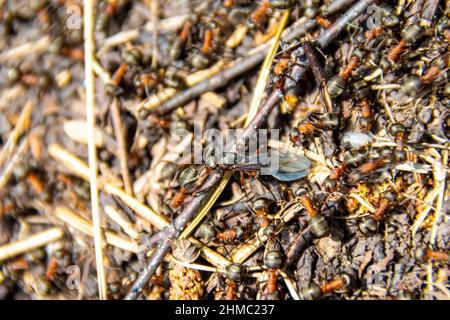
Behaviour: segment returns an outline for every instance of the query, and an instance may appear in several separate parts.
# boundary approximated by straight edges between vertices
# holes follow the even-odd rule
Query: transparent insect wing
[[[368,145],[372,141],[372,137],[369,135],[364,133],[352,131],[348,132],[346,132],[343,137],[342,142],[344,144],[348,144],[354,148],[359,148]]]
[[[265,152],[264,154],[252,153],[253,154],[249,154],[247,158],[245,160],[245,164],[258,164],[262,165],[268,161],[266,160],[268,156]]]
[[[306,157],[299,155],[287,152],[271,152],[271,161],[269,166],[266,166],[272,176],[278,180],[287,182],[297,180],[304,177],[308,174],[311,163]]]

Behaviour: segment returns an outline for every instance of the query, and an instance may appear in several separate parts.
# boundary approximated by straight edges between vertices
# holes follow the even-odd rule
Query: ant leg
[[[151,94],[147,85],[146,86],[145,84],[144,89],[146,95],[146,99],[147,98],[151,96]]]
[[[258,180],[269,192],[273,198],[274,201],[278,201],[271,189],[269,184],[265,182],[261,179],[258,179]]]
[[[177,231],[181,231],[182,230],[178,230],[176,227],[175,222],[176,218],[175,220],[175,214],[173,210],[171,210],[170,213],[171,225],[174,231],[175,229],[176,233]]]

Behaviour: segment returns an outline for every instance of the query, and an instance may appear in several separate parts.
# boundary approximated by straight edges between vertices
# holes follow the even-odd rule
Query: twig
[[[386,112],[390,119],[391,123],[395,123],[395,119],[391,108],[388,102],[387,103],[386,91],[384,90],[382,90],[382,101]]]
[[[445,195],[446,187],[446,170],[443,170],[442,166],[446,167],[448,160],[448,151],[444,150],[442,158],[442,164],[435,164],[435,179],[440,184],[436,187],[437,193],[437,200],[435,214],[430,235],[429,243],[432,248],[435,243],[437,232],[438,224],[441,219],[443,203]],[[430,260],[427,265],[427,291],[433,291],[433,266]]]
[[[159,0],[150,0],[150,6],[152,14],[152,23],[153,31],[152,29],[153,34],[152,43],[153,46],[152,51],[152,66],[155,70],[156,69],[158,65],[158,35],[159,13]]]
[[[216,184],[216,179],[220,179],[219,187],[214,189],[210,196],[206,195],[200,196],[190,202],[196,205],[200,204],[200,202],[195,200],[202,198],[201,201],[208,200],[202,208],[199,214],[197,214],[194,221],[189,226],[180,236],[184,238],[194,230],[207,213],[226,185],[231,176],[231,172],[227,172],[222,178],[220,173],[216,173],[209,177],[208,181],[204,184]],[[267,81],[264,70],[269,70],[271,62],[274,58],[281,34],[281,33],[288,18],[288,12],[286,12],[271,48],[267,54],[267,57],[261,73],[258,79],[258,83],[260,87],[264,87]],[[195,210],[190,209],[187,212],[186,208],[177,218],[174,224],[177,229],[184,228],[185,222],[191,220]],[[251,124],[256,115],[260,100],[260,96],[255,92],[253,98],[258,104],[252,102],[246,122],[244,126],[246,129],[250,123]],[[167,228],[151,238],[148,243],[149,245],[153,245],[167,237],[173,236],[174,231],[173,228]]]
[[[350,197],[351,197],[358,201],[358,202],[366,208],[369,212],[373,213],[377,210],[372,205],[358,194],[353,192],[352,192],[347,196]]]
[[[133,300],[137,298],[141,291],[143,287],[147,285],[150,278],[153,275],[160,263],[164,258],[170,247],[170,243],[169,239],[165,239],[168,241],[162,241],[158,246],[155,252],[150,259],[150,263],[141,271],[140,275],[137,279],[133,284],[128,293],[124,299],[127,300]]]
[[[435,174],[436,178],[440,182],[439,188],[436,206],[435,215],[433,222],[432,228],[430,234],[430,241],[429,241],[432,246],[434,246],[437,233],[437,227],[443,213],[442,209],[445,196],[446,186],[446,181],[447,171],[439,168],[441,172]],[[445,167],[447,166],[448,158],[448,151],[444,149],[442,159],[442,166]]]
[[[361,0],[356,4],[350,8],[344,16],[335,23],[340,27],[333,27],[334,25],[325,31],[316,41],[322,45],[322,50],[330,43],[326,41],[332,41],[340,31],[342,31],[346,24],[354,19],[359,15],[358,12],[362,13],[372,1]],[[265,117],[272,109],[279,100],[281,95],[281,90],[275,89],[266,101],[248,128],[251,129],[256,130],[263,121]],[[241,263],[247,259],[261,244],[262,237],[256,237],[253,242],[249,242],[237,248],[231,255],[234,262]],[[300,79],[308,66],[308,63],[304,63],[303,66],[294,66],[294,72],[290,75]],[[242,139],[246,139],[251,130],[246,130],[242,136]],[[295,214],[297,208],[294,207],[289,217],[290,220]],[[303,53],[303,49],[301,48],[297,52]]]
[[[88,152],[89,156],[91,207],[94,232],[94,239],[96,262],[99,293],[99,300],[107,299],[107,290],[103,256],[101,227],[100,222],[100,215],[97,180],[97,158],[95,140],[95,99],[94,76],[93,70],[94,40],[93,34],[94,30],[94,2],[91,0],[84,0],[84,45],[85,67],[86,103],[86,109],[89,141],[88,142]]]
[[[130,42],[134,40],[146,32],[153,30],[153,21],[149,21],[144,27],[122,31],[110,37],[106,38],[102,46],[96,55],[99,57],[105,54],[108,50],[121,44],[126,42]],[[158,29],[160,32],[163,31],[169,32],[179,28],[185,21],[188,17],[188,15],[182,15],[178,16],[167,18],[160,21],[158,25]]]
[[[232,261],[236,263],[243,263],[265,242],[270,238],[264,234],[265,227],[261,227],[253,238],[246,242],[241,245],[231,252]],[[276,227],[276,232],[279,233],[289,221],[296,217],[303,208],[297,200],[288,203],[275,215],[274,220],[278,221],[279,220],[282,222],[274,227]]]
[[[435,13],[439,4],[439,0],[427,0],[424,5],[423,7],[421,20],[420,21],[420,25],[426,27],[430,27],[432,21],[435,16]]]
[[[54,213],[57,218],[66,223],[71,227],[82,233],[91,237],[95,236],[94,235],[93,230],[93,226],[91,222],[81,217],[77,214],[71,210],[62,206],[58,206],[54,209]],[[119,248],[123,250],[135,253],[138,253],[138,247],[137,243],[132,240],[128,239],[124,237],[109,231],[105,231],[105,237],[106,243]]]
[[[300,254],[304,251],[313,238],[313,236],[308,227],[298,233],[294,239],[292,241],[286,254],[286,259],[285,263],[283,267],[284,270],[287,270],[294,261],[294,260],[299,258]]]
[[[108,217],[116,223],[122,228],[124,232],[134,239],[138,239],[139,238],[139,234],[135,229],[133,224],[129,221],[113,207],[108,205],[104,207],[104,209],[105,213],[109,216]]]
[[[226,186],[232,174],[231,172],[227,172],[219,183],[219,184],[214,190],[208,198],[207,202],[202,207],[199,212],[188,226],[182,232],[179,237],[180,239],[184,239],[190,236],[197,226],[198,226],[209,211]]]
[[[35,234],[31,236],[21,240],[14,242],[10,243],[0,247],[0,262],[13,257],[33,250],[46,245],[49,243],[56,241],[62,238],[64,234],[63,229],[56,227]]]
[[[281,35],[288,20],[290,14],[290,10],[286,10],[283,15],[279,24],[278,29],[271,46],[264,60],[252,98],[250,106],[249,111],[245,124],[246,127],[256,114],[260,105],[262,99],[264,95],[264,90],[267,84],[267,81],[269,77],[274,57],[279,46],[279,42]]]
[[[316,55],[315,49],[309,41],[306,41],[303,43],[304,51],[310,63],[317,85],[319,86],[322,100],[326,108],[326,111],[329,113],[333,112],[333,108],[331,100],[327,88],[326,80],[326,76],[324,71],[320,63],[317,58],[317,53]]]
[[[320,35],[315,42],[321,49],[325,49],[331,41],[335,39],[345,27],[346,25],[350,23],[362,14],[366,10],[368,6],[374,2],[374,0],[360,0],[350,8],[347,12]],[[295,88],[298,82],[303,76],[309,65],[308,61],[304,59],[304,51],[303,47],[300,47],[292,53],[301,63],[296,65],[293,67],[289,76],[286,80],[284,89],[288,92]]]
[[[418,24],[419,20],[420,14],[422,11],[422,7],[424,3],[424,0],[416,0],[412,2],[412,3],[407,14],[407,24]]]
[[[120,112],[119,103],[118,99],[113,98],[110,105],[115,134],[116,135],[119,161],[120,161],[121,172],[126,192],[131,195],[133,194],[132,184],[128,167],[128,157],[127,148],[125,140],[125,132],[122,123]]]
[[[28,151],[29,141],[29,139],[27,135],[20,144],[16,152],[2,172],[0,174],[0,191],[5,187],[12,175],[14,169],[21,160],[26,152]]]
[[[25,95],[26,89],[24,85],[20,84],[17,84],[11,87],[2,89],[2,93],[0,95],[0,111],[1,111],[6,107],[8,106],[11,101],[13,101],[22,95]]]
[[[415,235],[426,218],[431,210],[433,209],[431,203],[435,201],[435,200],[438,195],[439,189],[440,188],[436,187],[426,195],[424,201],[426,204],[426,208],[416,217],[414,222],[410,229],[411,229],[412,236],[414,237]]]
[[[31,101],[27,101],[25,105],[13,130],[9,136],[6,142],[3,146],[0,152],[0,167],[4,165],[5,160],[10,156],[14,149],[18,140],[25,130],[27,130],[30,125],[31,116],[33,109],[34,105]]]
[[[399,84],[374,84],[376,85],[371,85],[370,88],[372,90],[387,90],[400,89],[401,87],[401,85]]]
[[[297,291],[295,284],[287,275],[284,271],[280,270],[278,270],[278,272],[282,277],[285,283],[287,288],[293,299],[294,300],[300,300],[300,297]]]
[[[194,216],[201,209],[202,205],[207,203],[209,196],[218,191],[213,191],[211,192],[205,192],[197,196],[188,203],[183,210],[177,217],[172,224],[170,224],[161,231],[151,237],[147,242],[147,246],[151,247],[157,243],[174,236],[177,231],[181,231]],[[204,184],[213,186],[217,184],[221,181],[224,176],[221,172],[213,172],[207,179]],[[204,210],[200,212],[202,216],[208,212]],[[191,227],[188,232],[192,229]],[[205,206],[206,208],[210,206]]]
[[[138,214],[160,230],[169,224],[165,217],[160,215],[151,209],[141,203],[131,196],[122,191],[121,189],[109,183],[101,183],[99,180],[99,187],[101,188],[106,192],[118,197]],[[80,159],[71,154],[60,146],[56,144],[51,144],[48,151],[51,156],[58,160],[73,173],[85,180],[89,181],[89,169],[85,163]]]
[[[183,267],[198,270],[208,272],[218,272],[218,269],[216,268],[204,265],[197,264],[181,261],[170,255],[170,261]]]
[[[321,6],[320,10],[323,16],[326,17],[338,12],[352,4],[356,0],[336,0],[331,3],[325,6]]]
[[[0,54],[0,63],[5,63],[11,60],[17,60],[26,56],[30,55],[30,53],[37,55],[43,52],[47,49],[50,44],[51,40],[50,36],[45,36],[40,39],[35,41],[26,43],[18,46]]]

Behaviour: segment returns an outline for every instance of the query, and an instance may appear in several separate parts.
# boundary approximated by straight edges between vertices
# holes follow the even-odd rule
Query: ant
[[[314,136],[320,135],[323,130],[332,130],[339,125],[339,118],[337,114],[331,113],[327,113],[322,115],[318,113],[311,113],[302,121],[295,127],[291,130],[290,135],[290,140],[294,145],[303,144],[310,138]]]
[[[300,291],[301,296],[306,300],[316,300],[322,297],[327,294],[340,290],[347,288],[351,282],[350,275],[344,274],[340,276],[328,282],[327,282],[320,286],[313,282],[309,285],[302,288]]]
[[[326,237],[329,233],[329,226],[327,221],[324,216],[317,211],[316,206],[313,201],[306,188],[299,188],[295,193],[300,203],[305,209],[309,217],[309,227],[313,235],[317,238]]]
[[[380,198],[378,209],[369,216],[365,216],[359,221],[358,226],[360,230],[364,235],[368,236],[372,235],[377,231],[378,227],[378,223],[386,214],[391,208],[392,204],[396,202],[397,196],[393,191],[387,191],[382,194],[381,200]]]
[[[385,150],[382,155],[377,158],[370,160],[367,162],[362,164],[348,174],[347,182],[351,184],[355,184],[356,183],[377,170],[391,163],[392,159],[392,152],[389,150]]]

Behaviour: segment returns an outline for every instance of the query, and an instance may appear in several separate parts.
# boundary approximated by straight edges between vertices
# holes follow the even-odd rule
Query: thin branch
[[[158,40],[159,36],[158,34],[159,14],[160,8],[159,0],[150,0],[150,6],[152,14],[152,23],[153,31],[152,29],[153,34],[152,43],[153,46],[152,51],[152,66],[155,70],[156,69],[158,65],[158,55],[159,57],[158,48]]]
[[[335,0],[329,4],[321,7],[320,10],[323,16],[326,17],[334,14],[337,13],[350,5],[356,1],[354,0]]]
[[[29,138],[27,135],[20,144],[16,152],[0,174],[0,190],[1,190],[5,187],[12,175],[14,169],[22,159],[23,157],[29,149],[28,150],[29,142]]]
[[[246,127],[256,114],[261,103],[270,73],[272,64],[277,50],[279,46],[280,40],[281,35],[288,20],[290,14],[290,10],[286,10],[283,15],[279,24],[279,26],[273,42],[264,60],[252,98],[250,106],[249,111],[245,124]]]
[[[30,125],[31,116],[33,109],[34,105],[31,101],[27,101],[23,109],[13,130],[9,136],[6,142],[3,146],[0,152],[0,167],[4,165],[5,160],[10,157],[11,154],[16,146],[18,140],[25,130],[27,130]]]
[[[124,299],[127,300],[132,300],[136,299],[142,290],[143,287],[147,285],[149,280],[156,270],[160,263],[164,258],[170,247],[170,239],[166,239],[166,241],[161,241],[155,252],[150,259],[150,263],[142,270],[138,278],[133,284],[128,293]]]
[[[56,217],[67,224],[71,227],[80,232],[88,236],[93,237],[94,235],[93,230],[93,226],[91,222],[83,218],[68,208],[62,206],[58,206],[54,209],[54,213]],[[109,231],[105,231],[105,237],[106,243],[119,248],[123,250],[135,253],[138,253],[138,246],[136,242],[123,236],[117,234]]]
[[[19,59],[30,55],[30,53],[38,55],[47,50],[51,42],[50,36],[45,36],[35,41],[29,42],[13,48],[0,54],[0,63],[5,63],[11,60],[17,61]]]
[[[94,239],[97,273],[99,292],[99,299],[103,300],[107,298],[107,292],[102,243],[102,234],[100,222],[100,217],[99,198],[97,182],[97,157],[95,141],[95,99],[94,76],[93,70],[94,40],[93,34],[94,30],[94,1],[90,0],[84,0],[84,29],[85,73],[86,95],[86,109],[89,141],[88,142],[90,187],[92,216],[94,233]]]
[[[22,254],[33,250],[46,245],[49,243],[57,241],[63,237],[65,232],[60,228],[56,227],[35,234],[31,236],[24,239],[1,246],[0,247],[0,262],[5,260]]]
[[[317,57],[316,50],[313,46],[309,41],[305,41],[303,45],[305,53],[311,65],[312,70],[317,84],[320,89],[320,93],[321,95],[322,101],[326,108],[326,111],[330,113],[333,112],[333,107],[330,96],[327,89],[326,77],[325,72],[322,67]]]
[[[133,195],[132,184],[128,167],[128,156],[126,143],[125,138],[125,133],[120,114],[119,99],[113,98],[110,105],[113,123],[115,134],[117,140],[118,154],[118,158],[119,158],[122,177],[124,184],[125,190],[128,194]]]

